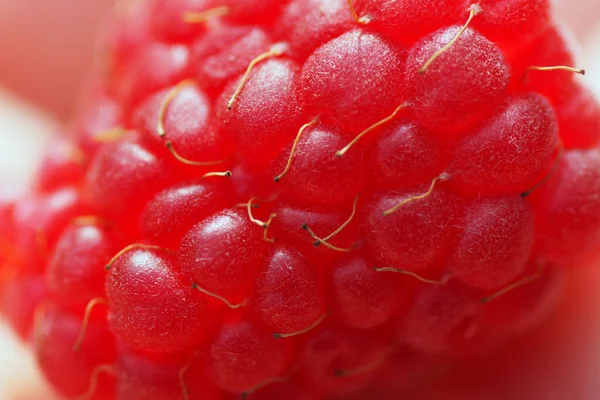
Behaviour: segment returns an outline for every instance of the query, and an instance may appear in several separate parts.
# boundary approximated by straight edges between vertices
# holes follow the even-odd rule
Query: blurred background
[[[0,0],[0,181],[5,186],[0,186],[0,196],[9,196],[24,186],[42,151],[46,138],[73,115],[78,94],[89,70],[95,62],[95,42],[104,20],[114,6],[115,0]],[[556,0],[556,17],[570,28],[580,45],[577,67],[585,68],[588,74],[582,79],[600,95],[600,0]],[[43,386],[35,377],[30,359],[24,349],[0,322],[0,400],[11,399],[33,400],[48,399]]]

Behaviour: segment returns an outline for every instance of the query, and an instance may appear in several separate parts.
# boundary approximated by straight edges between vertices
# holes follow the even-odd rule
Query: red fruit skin
[[[406,64],[406,77],[405,82],[407,93],[406,97],[413,117],[419,124],[433,131],[458,134],[481,120],[495,105],[501,101],[508,85],[509,71],[502,53],[495,45],[475,30],[467,29],[449,49],[441,54],[423,73],[419,71],[432,55],[455,37],[460,28],[456,26],[439,30],[421,40],[410,50]]]
[[[477,14],[473,21],[473,27],[479,31],[490,40],[498,45],[507,52],[511,52],[516,48],[522,47],[544,31],[550,23],[550,0],[483,0],[476,3],[481,7],[482,12]]]
[[[446,169],[448,156],[442,142],[438,140],[434,135],[416,124],[402,119],[396,123],[392,123],[377,133],[377,137],[371,145],[370,156],[367,164],[370,170],[369,181],[375,188],[397,189],[417,185],[428,179],[433,179]]]
[[[398,340],[425,354],[440,355],[447,354],[454,350],[455,346],[463,345],[473,338],[477,333],[476,320],[480,312],[480,305],[475,292],[457,283],[449,283],[443,286],[429,285],[424,287],[418,293],[413,305],[402,321],[398,333]]]
[[[206,371],[208,375],[216,385],[222,389],[235,393],[243,393],[270,379],[285,376],[285,370],[292,360],[295,344],[293,339],[284,340],[273,338],[272,334],[262,331],[254,323],[247,321],[240,320],[226,323],[219,330],[208,348],[205,361]]]
[[[243,24],[264,24],[268,26],[278,17],[283,7],[289,0],[271,0],[267,1],[261,0],[251,0],[240,2],[237,0],[211,0],[213,7],[224,5],[230,8],[226,19]]]
[[[108,131],[124,125],[122,111],[118,102],[112,97],[100,88],[93,88],[91,93],[88,98],[85,98],[80,106],[81,109],[69,133],[69,135],[79,149],[90,156],[96,153],[98,149],[102,146],[102,141],[98,139]]]
[[[354,6],[358,15],[368,21],[368,27],[385,34],[402,43],[412,44],[422,37],[442,27],[458,23],[460,15],[469,8],[465,0],[424,1],[414,0],[383,0],[379,1],[361,0],[354,0]]]
[[[34,340],[36,358],[42,372],[46,378],[58,392],[68,397],[73,397],[85,395],[91,386],[94,370],[100,366],[111,367],[116,357],[114,336],[109,331],[106,321],[94,318],[89,321],[85,331],[85,337],[78,351],[74,351],[73,347],[77,340],[83,323],[82,318],[71,315],[54,305],[47,305],[42,310],[42,318],[36,328]],[[108,400],[114,398],[114,381],[112,375],[108,373],[99,373],[95,392],[92,398],[99,400]]]
[[[45,157],[42,162],[38,176],[37,175],[35,185],[39,191],[51,191],[57,189],[62,186],[79,183],[85,175],[85,169],[87,165],[88,158],[87,154],[77,147],[69,139],[62,138],[50,143]]]
[[[344,133],[333,127],[320,124],[305,130],[299,140],[291,161],[289,172],[279,179],[275,178],[280,190],[285,194],[281,197],[299,204],[331,204],[349,201],[359,193],[365,184],[365,171],[363,167],[365,160],[364,151],[358,146],[354,147],[349,153],[340,159],[335,153],[347,144]],[[290,144],[281,152],[274,161],[272,170],[275,177],[279,177],[286,167],[292,146]]]
[[[308,258],[326,267],[332,267],[337,259],[343,257],[346,253],[330,249],[314,240],[303,227],[307,225],[316,235],[323,238],[336,230],[347,221],[352,212],[352,204],[348,202],[331,206],[315,206],[307,210],[302,206],[286,204],[282,202],[282,204],[273,211],[277,216],[269,230],[277,243],[292,246]],[[342,249],[349,249],[361,244],[359,236],[358,218],[353,218],[340,233],[327,242]]]
[[[449,269],[453,275],[470,286],[484,290],[502,289],[512,282],[523,272],[531,253],[534,241],[534,228],[533,213],[529,204],[523,199],[519,197],[482,199],[466,206],[465,217],[461,224],[464,228],[459,235],[459,240],[449,261]]]
[[[52,297],[63,305],[80,306],[86,306],[91,299],[104,297],[105,272],[104,267],[111,259],[124,245],[111,226],[105,221],[98,220],[94,222],[73,222],[64,230],[46,267],[46,282]]]
[[[277,36],[288,41],[290,45],[290,50],[293,57],[304,61],[316,48],[350,30],[356,25],[352,17],[346,0],[294,0],[289,3],[275,27]]]
[[[195,77],[202,88],[211,95],[215,95],[220,92],[228,81],[243,73],[251,61],[259,55],[268,51],[274,43],[264,30],[254,26],[239,26],[222,23],[216,23],[211,30],[192,45],[191,50],[192,63],[195,67]]]
[[[294,334],[310,328],[326,314],[326,298],[324,285],[319,264],[310,261],[293,248],[283,247],[275,247],[268,256],[263,270],[257,280],[250,305],[275,334]]]
[[[542,179],[554,161],[558,146],[558,130],[555,114],[549,102],[543,97],[536,94],[527,94],[508,99],[506,103],[478,129],[470,134],[456,146],[449,168],[454,188],[458,191],[474,194],[517,194],[525,192]]]
[[[36,275],[28,275],[22,274],[16,275],[17,271],[9,272],[10,279],[0,294],[0,309],[7,321],[15,332],[23,341],[27,341],[31,338],[31,334],[34,322],[34,316],[36,308],[38,307],[46,296],[47,290],[43,278]]]
[[[12,243],[18,251],[21,258],[20,269],[33,272],[41,272],[45,264],[45,258],[49,255],[61,232],[70,221],[79,216],[90,214],[91,208],[82,197],[81,193],[76,187],[66,186],[46,194],[38,194],[18,201],[13,210],[14,236]]]
[[[124,106],[128,111],[153,92],[177,83],[190,76],[190,64],[189,49],[182,45],[169,45],[158,42],[147,42],[137,49],[130,57],[126,58],[127,62],[115,75],[113,82],[115,87],[111,89]]]
[[[401,349],[388,356],[386,361],[378,371],[370,387],[362,392],[357,393],[355,397],[350,397],[351,400],[394,400],[397,393],[404,392],[419,385],[419,380],[424,379],[439,370],[440,366],[436,365],[436,360],[419,355],[406,349]]]
[[[299,98],[311,116],[322,115],[324,121],[333,123],[345,131],[357,133],[389,115],[405,100],[402,67],[405,61],[405,52],[403,48],[377,35],[356,30],[352,30],[328,42],[315,51],[304,64],[299,86]]]
[[[133,134],[122,141],[105,144],[92,161],[86,179],[87,190],[89,197],[103,214],[120,221],[121,226],[133,232],[138,232],[138,219],[145,205],[157,192],[173,183],[176,177],[174,170],[169,163],[170,160],[155,153],[142,143],[138,134]]]
[[[569,91],[570,92],[556,102],[555,107],[559,129],[560,137],[565,148],[570,149],[584,149],[591,148],[597,145],[600,140],[600,104],[594,94],[588,89],[576,83]]]
[[[536,234],[536,249],[539,255],[547,261],[568,267],[574,267],[578,265],[586,265],[596,258],[596,250],[600,240],[600,235],[598,228],[600,221],[600,198],[596,195],[600,189],[600,152],[596,149],[590,150],[573,150],[565,152],[556,171],[547,182],[532,194],[531,200],[535,214]]]
[[[141,398],[148,400],[219,400],[219,390],[212,385],[205,376],[202,366],[195,357],[188,360],[181,356],[172,356],[162,357],[141,353],[125,352],[119,356],[116,365],[116,400],[123,400]],[[187,394],[187,398],[184,394],[184,386]],[[182,385],[182,376],[183,380],[185,386]]]
[[[301,372],[307,382],[311,386],[340,397],[360,390],[368,386],[377,374],[378,370],[385,362],[390,353],[390,349],[386,343],[386,337],[377,331],[365,332],[346,329],[339,327],[326,327],[313,333],[306,342],[302,358],[304,367]]]
[[[390,267],[402,269],[426,276],[436,273],[443,264],[442,260],[455,239],[453,228],[454,219],[460,213],[460,208],[455,197],[449,192],[444,189],[436,189],[424,199],[410,202],[401,207],[398,211],[387,216],[383,215],[384,211],[411,197],[427,192],[427,187],[424,185],[397,192],[391,192],[374,199],[371,203],[366,206],[366,222],[367,229],[365,234],[369,250],[380,263],[375,267]]]
[[[233,205],[233,189],[231,184],[219,177],[209,179],[186,182],[170,187],[156,194],[153,199],[148,202],[140,218],[141,230],[145,238],[170,249],[177,249],[180,241],[187,231],[195,224],[207,218],[214,213],[228,206]]]
[[[342,260],[333,272],[332,283],[333,315],[346,326],[358,329],[370,329],[378,327],[393,318],[394,314],[407,302],[410,291],[408,285],[401,285],[396,276],[392,277],[387,274],[374,271],[373,265],[361,257]]]
[[[182,240],[178,250],[179,260],[183,270],[193,277],[195,283],[204,289],[219,295],[234,303],[240,303],[247,299],[252,288],[253,283],[261,269],[268,251],[268,244],[263,238],[263,230],[249,221],[243,211],[224,210],[204,220],[189,230]]]
[[[206,168],[214,168],[220,163],[225,164],[227,160],[232,157],[234,149],[232,138],[228,135],[219,131],[213,120],[214,111],[208,96],[198,85],[190,84],[183,87],[168,105],[164,113],[162,121],[165,137],[160,137],[158,133],[159,113],[164,101],[176,87],[166,88],[149,97],[140,106],[135,112],[134,126],[141,131],[151,140],[158,145],[164,145],[167,140],[171,142],[173,147],[178,154],[185,159],[197,162],[209,163]],[[215,165],[209,165],[214,161]]]
[[[510,56],[509,62],[511,66],[512,74],[511,86],[520,91],[527,91],[536,92],[545,96],[554,104],[566,95],[573,84],[573,73],[565,71],[531,71],[527,72],[527,68],[533,66],[561,66],[576,67],[569,45],[563,33],[559,29],[552,27],[544,32],[527,46]]]
[[[547,265],[542,267],[541,277],[530,284],[522,286],[486,304],[483,309],[481,321],[488,329],[506,332],[512,335],[521,334],[541,324],[555,309],[564,293],[567,277],[563,270],[552,265]],[[534,274],[540,269],[540,265],[529,265],[525,274]]]
[[[193,38],[206,31],[206,24],[191,24],[185,21],[183,17],[186,12],[192,13],[205,11],[211,8],[212,4],[212,0],[174,0],[166,2],[159,0],[152,0],[147,2],[146,8],[148,9],[149,28],[153,34],[162,39],[175,42],[183,42],[192,40]]]
[[[207,304],[207,299],[199,292],[193,289],[191,279],[181,273],[175,257],[164,251],[145,249],[133,249],[120,256],[108,271],[106,281],[106,292],[109,303],[109,321],[111,329],[117,336],[136,349],[159,353],[171,353],[188,349],[200,343],[214,317],[215,310]]]
[[[266,60],[252,69],[248,80],[244,85],[242,91],[233,104],[230,111],[227,106],[238,85],[241,78],[233,80],[225,89],[217,102],[217,112],[221,119],[224,131],[232,133],[237,142],[238,157],[242,163],[254,167],[259,167],[268,164],[272,157],[280,151],[282,145],[293,138],[301,125],[308,121],[302,121],[302,112],[297,100],[296,92],[298,83],[299,66],[291,60],[281,57],[274,59]]]

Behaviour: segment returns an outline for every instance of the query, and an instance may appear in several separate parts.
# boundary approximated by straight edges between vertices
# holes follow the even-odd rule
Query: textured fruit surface
[[[519,352],[516,342],[527,340],[577,291],[571,277],[597,260],[600,233],[600,104],[574,75],[577,71],[563,32],[552,24],[547,0],[438,0],[152,0],[131,2],[105,41],[105,62],[69,131],[53,140],[30,192],[14,203],[0,204],[0,309],[20,337],[31,342],[42,372],[60,395],[101,400],[230,400],[242,398],[273,400],[357,400],[416,399],[467,369],[494,375],[497,360]],[[443,394],[427,399],[448,400]]]

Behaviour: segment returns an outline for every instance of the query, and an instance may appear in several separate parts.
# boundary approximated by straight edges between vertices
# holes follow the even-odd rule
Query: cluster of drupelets
[[[106,67],[107,80],[75,126],[76,138],[57,138],[39,176],[35,193],[17,203],[0,207],[0,240],[5,286],[4,312],[23,338],[32,334],[39,364],[51,383],[65,395],[86,398],[152,399],[218,399],[236,393],[261,399],[316,399],[330,395],[354,395],[359,399],[393,397],[432,379],[461,358],[479,357],[540,322],[558,301],[566,268],[589,262],[600,235],[600,155],[595,147],[600,136],[600,111],[596,102],[573,78],[573,60],[559,32],[550,26],[547,1],[527,0],[511,2],[447,0],[428,10],[417,1],[406,1],[402,8],[392,1],[300,0],[264,2],[204,1],[199,11],[186,9],[193,1],[152,1],[134,9],[115,35]],[[189,56],[181,44],[197,38],[193,73],[188,70]],[[163,43],[148,43],[145,20],[150,20]],[[264,30],[283,41],[274,44]]]

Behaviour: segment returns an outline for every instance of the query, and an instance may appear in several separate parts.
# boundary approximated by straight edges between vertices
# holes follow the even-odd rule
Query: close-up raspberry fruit
[[[135,0],[120,4],[98,48],[101,64],[87,84],[75,120],[52,138],[33,184],[20,198],[0,202],[0,312],[31,349],[47,382],[64,398],[107,400],[226,400],[244,398],[263,400],[323,400],[468,399],[444,395],[443,385],[489,379],[503,370],[525,368],[519,355],[583,287],[580,271],[593,269],[600,255],[600,104],[586,87],[566,32],[554,21],[549,0]],[[485,399],[531,399],[528,395],[513,392]]]

